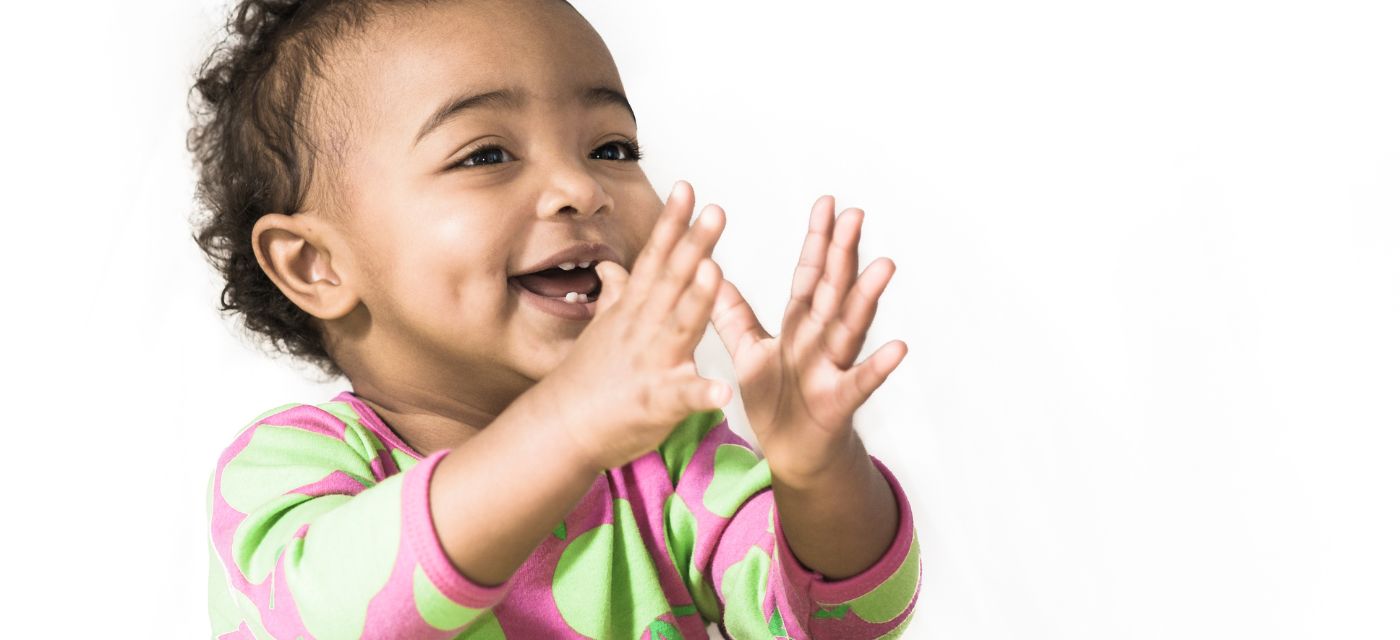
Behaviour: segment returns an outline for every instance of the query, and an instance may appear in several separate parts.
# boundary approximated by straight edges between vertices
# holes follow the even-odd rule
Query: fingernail
[[[678,180],[673,185],[671,192],[670,197],[674,197],[678,196],[681,189],[682,182]]]

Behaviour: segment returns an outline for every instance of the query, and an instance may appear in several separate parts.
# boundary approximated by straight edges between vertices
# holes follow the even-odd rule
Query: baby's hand
[[[825,195],[813,205],[808,232],[793,279],[792,292],[777,339],[766,332],[735,285],[727,281],[722,284],[713,318],[717,332],[733,358],[741,395],[749,421],[774,477],[793,487],[810,483],[850,451],[855,437],[851,416],[885,380],[907,353],[907,346],[899,339],[885,344],[862,363],[855,363],[873,320],[877,301],[893,275],[894,265],[887,257],[876,260],[857,277],[857,248],[864,211],[852,208],[833,221],[834,199]]]
[[[732,393],[727,383],[698,376],[693,354],[708,322],[722,278],[718,265],[709,257],[724,227],[724,213],[716,206],[705,207],[693,227],[688,224],[695,199],[690,185],[682,181],[676,184],[648,241],[629,273],[616,263],[604,261],[594,267],[603,284],[594,316],[560,366],[531,390],[531,395],[557,416],[565,436],[574,439],[585,460],[600,470],[621,466],[655,449],[688,414],[723,407]]]

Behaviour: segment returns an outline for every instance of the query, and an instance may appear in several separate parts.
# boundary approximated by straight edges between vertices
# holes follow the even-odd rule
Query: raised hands
[[[560,366],[537,385],[536,399],[549,405],[553,416],[563,416],[564,431],[594,468],[601,470],[626,464],[660,445],[677,423],[691,413],[723,407],[732,395],[728,383],[699,377],[694,360],[695,349],[704,332],[723,277],[718,265],[709,257],[725,224],[723,211],[717,206],[706,207],[693,225],[689,223],[695,196],[689,183],[678,182],[630,274],[618,264],[604,261],[594,267],[603,285],[594,316]]]
[[[877,301],[894,273],[894,263],[886,257],[875,260],[857,278],[859,237],[864,212],[853,207],[834,219],[834,198],[824,195],[813,204],[808,231],[794,276],[791,297],[784,314],[780,334],[775,338],[766,332],[737,288],[726,279],[721,285],[711,318],[734,363],[742,399],[756,437],[774,475],[793,486],[801,486],[840,458],[854,438],[852,414],[881,385],[907,353],[907,346],[900,340],[888,342],[859,364],[854,364],[874,317]]]

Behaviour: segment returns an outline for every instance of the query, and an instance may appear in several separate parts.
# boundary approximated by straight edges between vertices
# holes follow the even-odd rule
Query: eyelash
[[[624,138],[617,140],[610,141],[599,147],[599,149],[615,144],[620,146],[626,151],[627,158],[618,160],[610,160],[614,162],[637,162],[643,158],[643,149],[635,138]],[[453,165],[452,169],[468,169],[502,163],[491,163],[472,165],[464,164],[483,152],[494,151],[504,151],[503,147],[495,143],[486,143],[472,148],[461,160]]]

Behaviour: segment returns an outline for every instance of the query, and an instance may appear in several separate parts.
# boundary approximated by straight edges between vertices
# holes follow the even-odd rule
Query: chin
[[[537,381],[557,369],[572,350],[577,337],[570,338],[562,338],[552,343],[551,348],[537,350],[528,356],[528,362],[529,368],[524,371],[528,376]]]

